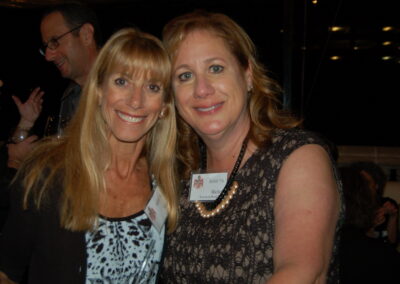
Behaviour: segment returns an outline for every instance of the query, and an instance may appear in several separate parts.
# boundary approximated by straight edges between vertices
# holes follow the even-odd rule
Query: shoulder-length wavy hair
[[[176,143],[176,126],[174,101],[169,91],[171,66],[169,58],[160,40],[153,36],[131,28],[125,28],[112,35],[100,52],[92,68],[83,91],[78,109],[66,132],[66,137],[60,140],[48,139],[39,145],[24,164],[18,175],[22,178],[25,189],[24,207],[27,208],[31,195],[35,205],[39,208],[48,195],[53,185],[62,177],[62,190],[60,206],[60,219],[62,227],[72,230],[90,230],[95,226],[98,214],[99,194],[105,190],[105,172],[109,165],[111,157],[108,139],[109,128],[104,119],[101,111],[100,100],[102,95],[102,85],[113,72],[121,72],[134,76],[144,76],[161,83],[164,90],[163,96],[165,107],[164,115],[149,132],[143,154],[147,156],[150,172],[155,178],[167,200],[169,213],[168,222],[170,231],[174,228],[177,220],[176,175],[175,157]]]
[[[239,65],[244,72],[250,68],[252,72],[252,89],[248,104],[248,110],[251,120],[251,124],[249,134],[249,138],[259,147],[265,146],[271,140],[271,131],[277,128],[292,128],[300,125],[300,121],[296,119],[291,115],[280,108],[280,102],[277,96],[281,93],[281,89],[277,82],[267,75],[267,71],[257,59],[256,49],[254,44],[246,32],[239,25],[226,15],[218,13],[211,13],[199,10],[192,13],[186,14],[173,19],[163,28],[163,41],[170,55],[173,64],[182,41],[192,32],[198,30],[206,30],[221,38],[236,59]],[[178,117],[178,129],[179,158],[183,163],[186,170],[183,175],[187,177],[190,171],[198,166],[198,161],[197,136],[187,123]]]

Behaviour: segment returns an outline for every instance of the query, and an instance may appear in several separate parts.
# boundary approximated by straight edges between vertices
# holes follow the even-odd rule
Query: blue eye
[[[161,86],[160,86],[156,84],[149,84],[149,86],[148,86],[151,91],[156,93],[160,91],[161,90]]]
[[[190,79],[191,77],[192,79],[192,73],[188,72],[185,72],[183,73],[179,75],[178,74],[178,79],[181,81],[186,81]]]
[[[210,71],[213,73],[221,73],[224,69],[224,67],[220,65],[214,65],[210,66]]]
[[[118,78],[114,80],[115,84],[119,86],[125,86],[127,84],[127,80],[123,78]]]

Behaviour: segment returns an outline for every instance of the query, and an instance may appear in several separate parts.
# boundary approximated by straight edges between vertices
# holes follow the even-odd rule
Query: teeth
[[[64,63],[63,59],[62,61],[56,62],[53,63],[58,67],[59,67]]]
[[[139,122],[143,120],[145,118],[143,117],[134,117],[123,114],[119,112],[117,112],[118,116],[122,119],[128,122]]]
[[[218,107],[220,104],[219,104],[206,108],[198,108],[196,109],[202,112],[205,112],[210,111]]]

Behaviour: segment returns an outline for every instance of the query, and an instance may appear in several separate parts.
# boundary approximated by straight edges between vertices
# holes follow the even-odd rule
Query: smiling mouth
[[[217,104],[216,104],[212,106],[205,108],[198,107],[195,109],[201,112],[205,112],[212,111],[216,109],[222,105],[224,103],[219,103]]]
[[[57,61],[52,62],[57,66],[55,67],[59,68],[64,64],[65,60],[61,60],[59,61],[55,62]]]
[[[136,123],[141,121],[145,118],[143,116],[141,117],[136,117],[127,115],[117,111],[118,116],[123,120],[129,122]]]

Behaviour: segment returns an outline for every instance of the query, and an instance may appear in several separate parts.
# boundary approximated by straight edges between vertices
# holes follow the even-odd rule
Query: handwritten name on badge
[[[191,177],[190,195],[189,198],[190,201],[214,201],[219,195],[223,189],[226,184],[227,180],[228,172],[222,173],[208,173],[204,174],[200,173],[193,173]]]

